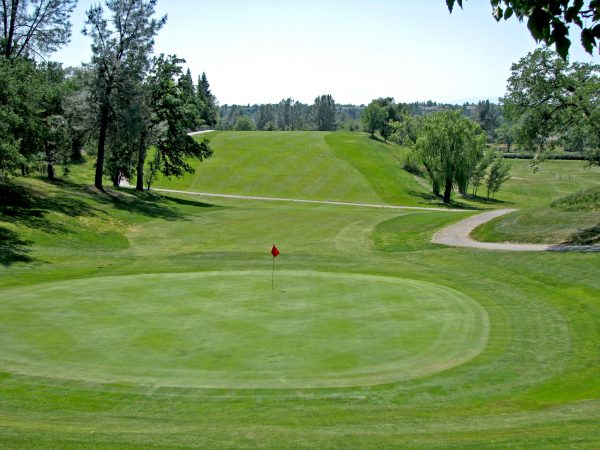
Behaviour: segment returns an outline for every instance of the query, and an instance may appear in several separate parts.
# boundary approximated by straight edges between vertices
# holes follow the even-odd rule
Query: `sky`
[[[205,71],[213,93],[221,104],[249,104],[274,103],[289,97],[309,104],[320,94],[331,94],[337,103],[366,104],[377,97],[394,97],[398,103],[431,100],[446,103],[461,103],[486,99],[495,101],[504,94],[511,65],[537,47],[525,24],[513,19],[497,23],[492,16],[489,0],[463,1],[464,7],[449,14],[444,0],[158,0],[157,15],[168,15],[168,21],[156,38],[155,53],[175,54],[185,60],[195,78]],[[80,0],[72,18],[73,34],[71,43],[49,58],[75,66],[91,60],[90,40],[81,34],[87,9],[99,0]],[[578,34],[573,34],[570,60],[600,63],[600,57],[586,55],[578,41]]]

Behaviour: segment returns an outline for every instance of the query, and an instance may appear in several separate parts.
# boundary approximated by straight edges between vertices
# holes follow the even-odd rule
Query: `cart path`
[[[490,250],[519,251],[571,251],[600,252],[600,246],[596,245],[583,246],[579,245],[547,244],[501,243],[493,243],[476,241],[470,237],[470,233],[478,226],[506,214],[516,211],[516,209],[500,209],[479,214],[468,218],[442,229],[434,234],[432,242],[445,245],[457,247],[466,247]]]
[[[353,202],[334,201],[322,200],[316,200],[276,197],[252,196],[248,195],[226,194],[211,193],[159,188],[151,188],[150,191],[170,193],[221,198],[246,200],[283,202],[316,204],[333,205],[350,206],[376,208],[390,209],[411,210],[446,212],[469,212],[474,210],[428,207],[407,206],[397,205],[376,204]],[[121,186],[126,187],[131,187],[126,180],[121,180]]]

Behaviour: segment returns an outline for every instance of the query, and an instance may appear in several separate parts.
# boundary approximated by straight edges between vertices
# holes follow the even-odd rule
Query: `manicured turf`
[[[471,212],[390,211],[378,208],[240,201],[122,191],[103,194],[75,184],[21,180],[19,188],[2,197],[0,283],[0,448],[150,448],[154,447],[387,448],[598,448],[600,435],[600,255],[577,253],[512,253],[450,248],[429,243],[433,232]],[[522,167],[523,180],[513,179],[498,199],[525,209],[595,184],[595,172],[582,172],[581,177],[546,186]],[[332,148],[334,158],[361,173],[370,194],[380,198],[375,166],[383,160],[358,164],[359,154],[341,160]],[[414,205],[428,200],[400,182],[389,198],[411,197]],[[271,244],[279,246],[274,293],[270,290]],[[270,188],[276,196],[284,189],[303,191],[278,178]],[[346,140],[348,132],[323,139]],[[368,146],[381,144],[357,134]],[[422,363],[414,365],[418,353],[424,357]]]
[[[296,271],[277,272],[277,290],[271,288],[270,272],[236,271],[102,277],[41,284],[7,290],[0,325],[0,362],[5,369],[28,375],[95,382],[125,382],[137,385],[222,388],[334,387],[375,385],[424,376],[462,364],[483,350],[488,334],[487,314],[478,303],[459,292],[431,284],[395,278]]]
[[[196,163],[197,172],[179,179],[160,179],[154,186],[213,193],[268,196],[320,200],[328,200],[415,205],[425,202],[420,197],[408,194],[407,190],[427,195],[427,186],[422,185],[411,175],[401,169],[400,163],[406,151],[396,145],[370,139],[363,133],[265,132],[218,132],[200,136],[209,138],[214,151],[214,156],[200,164]]]

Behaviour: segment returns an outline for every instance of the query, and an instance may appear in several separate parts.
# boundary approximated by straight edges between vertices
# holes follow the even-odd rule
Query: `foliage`
[[[587,5],[584,0],[489,0],[493,9],[493,14],[497,21],[510,19],[514,14],[520,22],[527,18],[527,25],[531,34],[537,42],[543,42],[548,45],[555,45],[557,51],[563,59],[567,58],[571,42],[569,38],[569,24],[576,24],[581,30],[581,44],[586,51],[591,54],[600,41],[600,2],[596,0],[587,0]],[[445,0],[451,13],[456,2],[462,8],[463,0]]]
[[[76,5],[78,0],[38,0],[34,1],[22,0],[3,0],[0,10],[0,54],[6,58],[13,58],[26,57],[30,58],[41,57],[55,51],[62,46],[68,43],[71,32],[70,16]]]
[[[584,136],[589,145],[597,146],[600,142],[600,66],[591,64],[578,63],[570,64],[548,49],[538,49],[511,66],[512,73],[508,81],[507,94],[502,100],[507,119],[519,124],[517,136],[517,141],[523,149],[536,153],[537,157],[542,157],[548,146],[556,142],[556,137],[568,136],[574,133]]]
[[[148,166],[144,170],[144,181],[148,190],[150,190],[152,185],[157,178],[159,173],[161,164],[160,157],[161,154],[159,152],[155,152],[155,157],[149,162]]]
[[[215,96],[211,92],[209,83],[206,74],[203,72],[201,76],[199,76],[197,86],[197,105],[200,115],[200,124],[211,126],[215,126],[218,120],[218,108]]]
[[[316,98],[313,107],[314,121],[318,131],[332,131],[336,129],[336,122],[335,101],[331,95],[323,95]]]
[[[32,170],[39,170],[47,173],[50,179],[54,179],[54,164],[68,162],[71,143],[65,116],[65,72],[58,63],[37,63],[21,58],[0,58],[0,178],[6,178],[20,168],[23,175]]]
[[[493,160],[490,166],[489,171],[485,179],[485,183],[487,190],[487,197],[489,198],[499,191],[500,187],[510,178],[511,165],[507,160],[503,159],[500,155],[496,155]]]
[[[153,113],[153,123],[161,129],[154,142],[159,158],[156,160],[161,172],[168,177],[173,176],[179,177],[186,172],[194,172],[193,167],[188,163],[188,158],[194,158],[200,161],[212,155],[212,150],[207,140],[197,141],[188,135],[187,131],[194,122],[195,116],[189,114],[186,107],[185,94],[175,82],[175,78],[181,74],[182,70],[180,63],[184,61],[174,56],[167,57],[161,55],[155,59],[148,83],[151,89],[151,96],[150,107]]]
[[[498,106],[489,102],[489,99],[484,101],[480,101],[477,106],[475,120],[479,123],[481,127],[487,134],[489,141],[492,141],[496,135],[496,130],[500,124],[501,120],[501,114]]]
[[[424,116],[419,116],[405,115],[402,121],[394,121],[390,122],[391,133],[389,139],[397,144],[410,147],[415,144],[418,136],[418,131],[421,125]]]
[[[489,166],[491,165],[495,158],[494,152],[488,150],[484,155],[478,162],[475,167],[471,175],[470,183],[472,187],[474,197],[477,196],[478,189],[484,181],[485,181]]]
[[[455,186],[462,192],[466,192],[473,172],[478,162],[483,157],[483,148],[485,144],[485,135],[477,123],[463,117],[459,111],[444,111],[425,116],[418,131],[418,136],[414,149],[416,157],[425,168],[427,175],[431,182],[434,194],[439,195],[443,188],[443,199],[445,203],[450,202],[452,190]]]
[[[516,139],[518,130],[517,129],[517,125],[513,122],[505,121],[495,130],[497,142],[501,143],[506,145],[506,151],[510,152],[513,144]]]
[[[241,117],[241,116],[236,118],[236,120],[235,124],[233,128],[235,131],[250,131],[254,130],[254,126],[252,121],[250,118],[246,117]]]
[[[387,112],[386,108],[382,106],[378,103],[376,101],[372,101],[363,111],[361,118],[364,125],[368,132],[373,136],[374,136],[375,131],[382,129],[384,125],[387,118]]]
[[[379,98],[372,101],[363,112],[361,118],[366,128],[373,136],[375,131],[378,130],[386,142],[394,132],[393,123],[402,122],[408,118],[408,107],[403,104],[396,104],[394,98],[388,97],[386,98]]]

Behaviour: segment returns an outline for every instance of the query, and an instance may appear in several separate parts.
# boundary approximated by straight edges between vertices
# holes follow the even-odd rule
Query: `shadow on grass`
[[[444,203],[442,197],[434,195],[433,193],[422,192],[413,190],[409,190],[408,194],[422,199],[426,201],[419,203],[425,206],[447,207],[449,208],[460,209],[481,210],[485,208],[483,208],[455,200],[452,200],[448,203]]]
[[[493,198],[483,197],[475,195],[467,194],[463,194],[463,198],[464,198],[470,201],[482,204],[489,205],[511,205],[515,203],[506,201]]]
[[[14,184],[1,184],[0,189],[0,217],[2,221],[10,223],[21,224],[31,228],[38,229],[51,234],[68,233],[68,228],[56,221],[50,221],[45,216],[52,211],[72,217],[93,214],[93,209],[83,201],[76,198],[61,196],[52,196],[40,191]]]
[[[9,266],[18,262],[31,262],[32,258],[27,255],[30,249],[31,242],[20,239],[16,233],[0,226],[0,265]]]
[[[600,244],[600,223],[590,228],[580,230],[576,233],[572,234],[563,244],[570,245],[596,245]]]
[[[192,200],[183,199],[166,195],[162,194],[159,195],[165,200],[184,206],[189,206],[203,208],[217,208],[218,206],[213,204]]]
[[[107,188],[103,192],[93,186],[76,184],[68,181],[61,180],[54,183],[75,194],[83,192],[92,198],[97,202],[104,205],[108,205],[118,210],[129,212],[152,218],[157,218],[169,221],[186,220],[186,215],[180,211],[165,204],[168,201],[175,201],[170,199],[166,200],[164,196],[147,191],[141,192],[131,189],[118,188],[114,189]],[[193,206],[212,206],[198,202]],[[100,210],[96,210],[105,214],[107,212]]]
[[[369,139],[373,140],[386,145],[390,145],[390,143],[379,137],[374,135],[369,135]]]
[[[131,190],[114,190],[108,189],[104,192],[98,190],[94,187],[76,184],[68,181],[57,181],[51,184],[61,188],[63,192],[49,193],[42,188],[25,186],[15,183],[0,183],[0,222],[24,226],[50,234],[67,234],[77,232],[58,220],[48,219],[48,214],[56,212],[72,218],[83,216],[91,217],[108,216],[109,212],[89,201],[90,198],[99,205],[106,205],[112,208],[134,214],[171,221],[180,220],[187,220],[187,214],[166,203],[204,208],[213,207],[213,205],[197,201],[187,200],[146,192],[139,192]],[[32,242],[21,240],[16,232],[0,227],[0,265],[8,265],[18,262],[32,262],[27,253]]]

